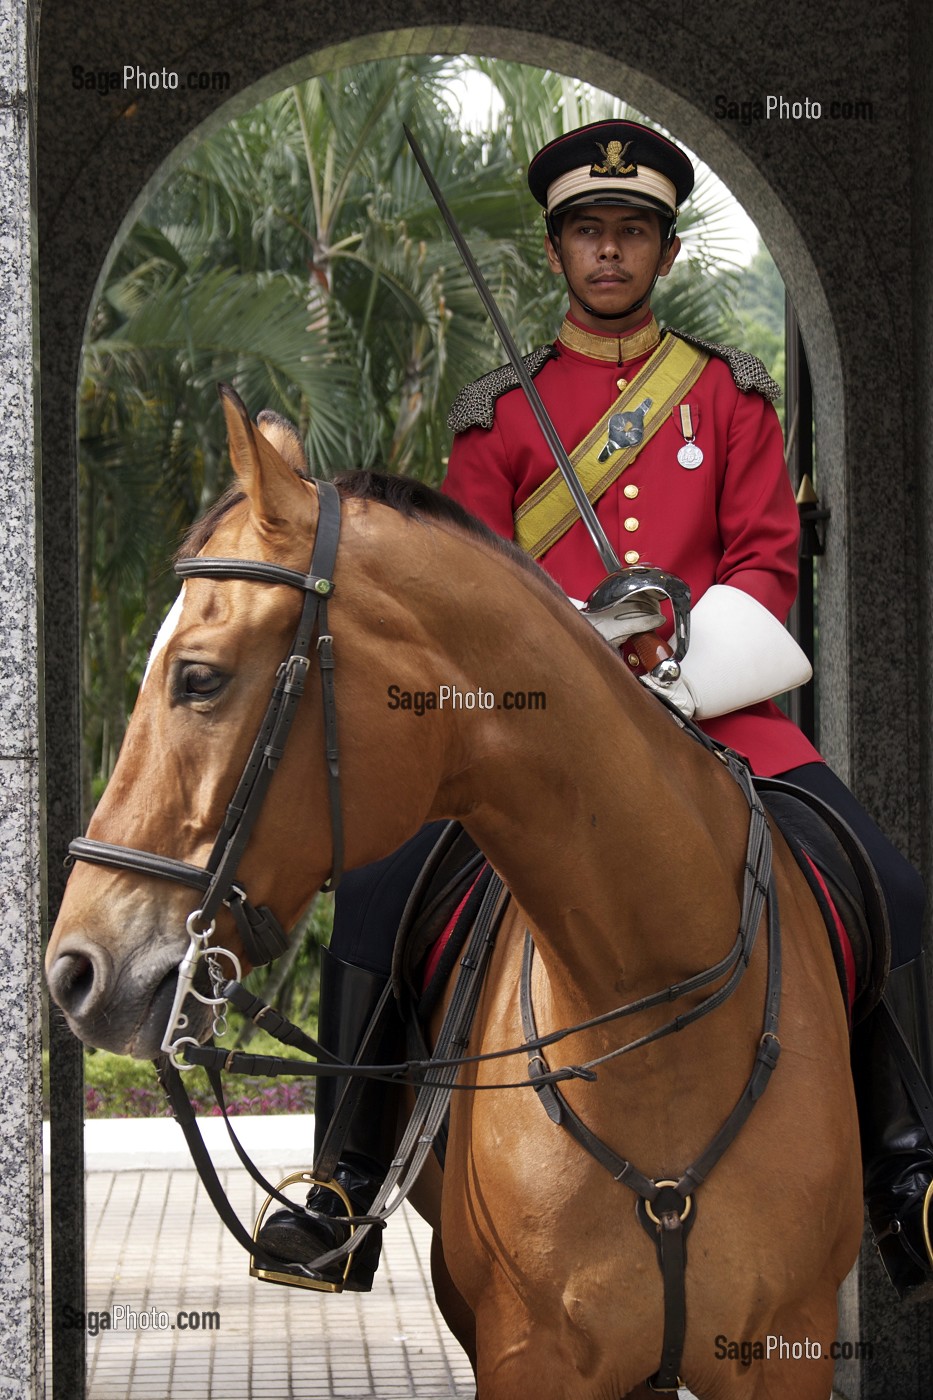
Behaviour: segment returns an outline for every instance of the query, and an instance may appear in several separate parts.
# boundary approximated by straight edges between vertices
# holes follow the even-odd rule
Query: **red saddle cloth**
[[[457,943],[459,947],[469,930],[467,925],[461,931],[458,926],[473,892],[483,875],[489,868],[487,863],[481,867],[475,878],[467,888],[460,902],[432,946],[425,963],[422,984],[422,996],[426,997],[439,970],[444,954],[456,931],[458,935]]]
[[[832,922],[828,929],[831,944],[835,944],[841,958],[845,981],[843,989],[849,1027],[852,1028],[852,1015],[857,993],[857,979],[855,958],[850,938],[821,873],[805,849],[803,854],[816,881],[823,894]],[[824,909],[824,922],[827,915]]]

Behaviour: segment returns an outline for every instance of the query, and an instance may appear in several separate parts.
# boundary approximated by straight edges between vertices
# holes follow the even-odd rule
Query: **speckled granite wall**
[[[73,87],[72,66],[109,71],[131,61],[147,68],[225,70],[231,77],[224,118],[291,80],[344,63],[410,51],[483,53],[561,68],[627,97],[689,144],[726,180],[761,229],[795,302],[813,378],[821,491],[832,512],[820,574],[822,749],[901,846],[933,869],[930,823],[933,771],[928,748],[933,670],[926,638],[933,615],[928,565],[933,529],[931,373],[915,368],[931,365],[929,321],[933,251],[923,216],[911,231],[911,200],[921,216],[930,207],[929,121],[910,121],[928,95],[931,44],[928,0],[895,0],[814,6],[807,0],[766,7],[759,0],[593,1],[581,7],[554,0],[497,0],[493,24],[488,0],[375,0],[371,5],[207,0],[196,6],[123,0],[78,11],[71,0],[43,0],[39,132],[45,550],[55,567],[46,575],[46,663],[56,675],[56,704],[47,711],[51,871],[77,826],[74,463],[73,403],[81,338],[89,306],[115,235],[140,202],[142,188],[198,126],[220,120],[220,101],[208,91],[148,92],[131,108],[122,90],[105,97]],[[917,1396],[932,1394],[929,1310],[907,1318],[873,1285],[847,1309],[851,1328],[879,1340],[879,1360],[847,1378],[847,1394]],[[821,118],[755,114],[769,96],[821,103]],[[833,102],[864,107],[831,115]]]
[[[42,1395],[43,1329],[41,1302],[42,1254],[41,1057],[39,898],[39,731],[37,581],[33,405],[32,293],[30,271],[30,174],[26,82],[26,0],[0,0],[0,503],[0,864],[0,1019],[4,1027],[0,1051],[0,1268],[0,1396],[18,1400]]]

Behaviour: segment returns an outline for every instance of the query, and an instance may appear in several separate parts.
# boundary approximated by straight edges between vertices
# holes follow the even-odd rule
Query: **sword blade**
[[[408,127],[403,126],[405,136],[466,268],[504,348],[546,441],[552,456],[569,490],[574,503],[589,533],[607,573],[620,572],[622,566],[600,523],[553,424],[482,273],[473,256],[439,187],[417,139]]]

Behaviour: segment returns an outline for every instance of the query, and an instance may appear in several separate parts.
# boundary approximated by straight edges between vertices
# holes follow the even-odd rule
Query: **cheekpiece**
[[[548,143],[531,161],[527,177],[532,194],[551,216],[578,204],[614,204],[655,209],[674,216],[693,189],[695,175],[693,165],[684,151],[670,140],[640,123],[618,120],[605,120],[577,129]]]

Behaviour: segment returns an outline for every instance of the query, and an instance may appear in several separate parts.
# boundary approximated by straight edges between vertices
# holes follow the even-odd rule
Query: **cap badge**
[[[623,146],[618,140],[611,140],[605,148],[601,143],[595,142],[603,156],[603,163],[594,162],[590,171],[590,176],[613,176],[618,177],[637,176],[637,165],[633,162],[626,164],[625,159],[627,153],[633,144],[632,139]]]

